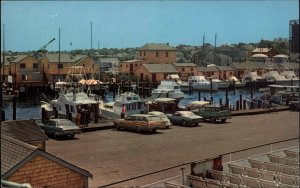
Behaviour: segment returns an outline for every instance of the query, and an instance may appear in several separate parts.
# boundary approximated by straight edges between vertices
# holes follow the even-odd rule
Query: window
[[[142,56],[142,51],[140,51],[140,56]]]
[[[166,57],[168,57],[168,52],[166,52]]]
[[[191,71],[194,71],[194,68],[192,66]]]
[[[20,65],[20,69],[25,69],[26,68],[26,64],[25,63],[21,63]]]
[[[144,56],[146,56],[146,52],[144,50]]]
[[[135,68],[136,67],[139,65],[135,64]]]
[[[39,68],[38,63],[33,63],[33,69],[38,69]]]
[[[185,71],[185,68],[183,66],[182,71]]]
[[[21,75],[21,79],[23,80],[27,80],[27,75]]]
[[[57,64],[57,68],[60,69],[64,68],[63,67],[63,64]]]
[[[159,52],[157,50],[156,55],[156,57],[159,57]]]

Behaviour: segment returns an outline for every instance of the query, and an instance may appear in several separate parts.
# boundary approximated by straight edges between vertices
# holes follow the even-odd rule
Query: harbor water
[[[19,120],[28,119],[41,118],[40,98],[38,96],[36,99],[30,98],[25,99],[27,100],[19,100],[17,101],[16,110],[16,119]],[[234,95],[234,91],[228,91],[229,104],[231,105],[235,105],[236,101],[240,99],[240,95],[242,95],[243,99],[250,99],[251,97],[251,90],[239,89],[237,90],[236,90]],[[215,104],[219,104],[220,97],[221,98],[224,105],[226,101],[225,97],[227,92],[220,90],[211,94],[209,91],[201,91],[201,100],[205,100],[204,99],[205,96],[206,100],[210,100],[212,96],[213,98],[213,103]],[[193,101],[197,101],[199,98],[199,92],[197,91],[192,92],[194,93],[189,94],[188,92],[186,93],[184,98],[180,100],[179,104],[180,106],[184,106]],[[5,119],[8,120],[12,120],[13,118],[13,102],[11,101],[3,101],[3,108],[5,112]],[[105,101],[112,101],[113,99],[112,95],[107,95],[105,99]],[[253,97],[258,97],[262,94],[257,91],[255,91],[253,95]],[[36,100],[36,102],[33,101]]]

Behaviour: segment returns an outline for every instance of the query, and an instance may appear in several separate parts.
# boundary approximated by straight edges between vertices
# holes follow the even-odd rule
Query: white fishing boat
[[[236,88],[244,87],[245,85],[245,83],[243,83],[234,76],[230,76],[228,79],[228,80],[231,86],[232,85],[233,86],[234,84]]]
[[[271,83],[281,84],[285,85],[290,84],[290,79],[288,79],[284,76],[279,74],[278,71],[272,70],[262,75],[263,80],[264,79],[266,79],[267,82],[273,82]]]
[[[180,87],[181,91],[189,91],[189,83],[181,80],[178,74],[171,74],[167,76],[167,79],[170,80],[174,80]]]
[[[293,83],[293,85],[299,85],[299,78],[295,73],[294,71],[290,70],[286,70],[280,73],[282,74],[279,75],[283,76],[291,82],[289,83]]]
[[[155,89],[151,92],[151,96],[153,99],[158,98],[168,98],[179,99],[177,100],[184,98],[184,93],[181,91],[180,86],[176,81],[172,80],[162,80],[160,84],[157,89]]]
[[[147,113],[147,110],[145,106],[145,102],[141,99],[139,95],[133,92],[124,92],[126,93],[119,94],[114,102],[102,103],[99,104],[99,110],[100,108],[99,115],[102,117],[109,119],[119,119],[121,118],[121,114],[123,111],[125,117],[132,114],[143,114]]]
[[[56,109],[59,117],[68,118],[70,113],[72,117],[72,119],[76,119],[77,115],[82,112],[85,111],[88,115],[89,113],[89,120],[93,120],[96,118],[94,117],[98,115],[98,109],[99,103],[103,103],[97,95],[85,92],[78,86],[79,87],[62,88],[58,95],[58,98],[54,99],[49,102],[42,101],[41,109],[42,108],[44,108],[47,114],[47,118],[51,118],[48,116],[53,116],[54,114],[54,109]]]
[[[247,84],[249,82],[259,81],[263,79],[260,75],[259,77],[256,71],[249,71],[249,72],[244,75],[243,74],[242,81],[243,83]]]
[[[193,89],[194,90],[207,90],[207,91],[212,89],[213,91],[217,91],[218,89],[218,84],[214,82],[212,82],[212,83],[203,76],[191,76],[193,77],[189,77],[188,81],[191,86]]]

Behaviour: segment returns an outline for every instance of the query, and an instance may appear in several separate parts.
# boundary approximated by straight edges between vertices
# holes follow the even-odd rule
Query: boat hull
[[[218,89],[218,84],[214,84],[215,83],[213,83],[211,88],[211,84],[196,84],[192,86],[193,90],[199,90],[210,91],[212,89],[213,91],[217,91]]]
[[[152,92],[152,98],[167,98],[180,99],[184,98],[184,93],[180,92],[175,92],[177,93],[171,92]]]

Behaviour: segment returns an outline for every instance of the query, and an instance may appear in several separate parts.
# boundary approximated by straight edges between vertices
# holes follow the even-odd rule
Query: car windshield
[[[161,120],[160,117],[156,116],[151,116],[147,119],[149,119],[149,121],[160,121]]]
[[[66,120],[59,120],[58,122],[58,126],[74,126],[74,123],[70,122],[72,121]]]
[[[190,117],[196,115],[192,112],[188,111],[186,112],[181,112],[181,116],[184,117]]]

